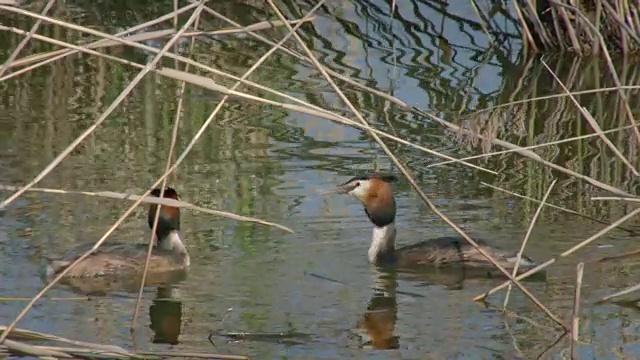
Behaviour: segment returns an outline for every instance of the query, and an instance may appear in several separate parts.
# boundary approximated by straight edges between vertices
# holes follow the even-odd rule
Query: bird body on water
[[[106,243],[75,266],[66,274],[64,278],[92,278],[122,276],[131,276],[142,272],[146,261],[148,245],[141,243],[136,244],[126,243]],[[166,205],[151,204],[148,213],[148,226],[152,228],[158,207],[160,212],[155,236],[157,241],[152,252],[148,267],[148,274],[162,273],[187,269],[190,265],[190,256],[179,234],[180,226],[180,212],[179,208]],[[76,248],[75,253],[60,259],[48,259],[47,276],[55,276],[66,268],[80,256]],[[167,187],[163,197],[178,200],[179,196],[174,188]],[[161,190],[157,188],[151,192],[151,196],[160,197]]]
[[[343,184],[335,188],[332,192],[352,195],[363,204],[366,215],[374,226],[371,242],[368,252],[368,261],[377,266],[393,266],[403,268],[409,268],[421,266],[443,267],[455,265],[463,265],[469,267],[488,267],[492,266],[489,260],[463,238],[450,236],[431,239],[423,242],[396,249],[396,239],[397,231],[395,223],[396,211],[396,205],[393,190],[391,184],[398,179],[392,175],[369,174],[352,178]],[[479,246],[502,266],[507,269],[513,269],[517,261],[517,253],[508,253],[498,248],[489,245],[485,240],[475,239]],[[535,262],[523,255],[520,259],[519,269],[525,270],[537,266]]]

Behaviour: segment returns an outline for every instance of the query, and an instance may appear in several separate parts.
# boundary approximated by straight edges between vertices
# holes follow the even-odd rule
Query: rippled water
[[[377,168],[391,172],[390,162],[375,143],[358,130],[271,106],[232,99],[170,180],[185,200],[203,206],[271,220],[295,229],[295,235],[259,225],[237,222],[185,210],[182,227],[193,262],[188,278],[174,289],[172,301],[156,301],[163,294],[150,287],[145,293],[135,339],[139,349],[210,351],[248,355],[254,358],[515,358],[533,358],[546,351],[561,333],[518,290],[512,293],[507,317],[470,300],[500,282],[496,280],[465,280],[463,274],[395,274],[376,270],[367,263],[366,254],[371,227],[355,199],[319,194],[359,172]],[[425,110],[435,112],[454,122],[523,146],[591,133],[570,101],[554,99],[474,117],[465,114],[508,101],[562,92],[539,62],[521,58],[517,37],[510,39],[511,53],[491,49],[469,6],[449,7],[450,17],[429,2],[409,2],[391,19],[384,1],[327,4],[302,32],[323,64]],[[65,59],[3,83],[0,117],[0,183],[15,185],[27,183],[101,114],[138,71],[86,55]],[[493,175],[456,165],[429,167],[440,158],[386,141],[444,213],[475,236],[487,238],[496,245],[517,250],[537,205],[483,187],[482,181],[540,199],[555,176],[560,179],[549,199],[604,221],[613,221],[627,210],[618,205],[590,202],[591,187],[511,153],[475,163],[500,173]],[[141,193],[164,171],[176,107],[176,83],[150,73],[108,120],[41,183],[42,187],[92,191],[106,190]],[[85,196],[29,193],[14,202],[0,217],[0,290],[4,297],[30,297],[41,288],[42,257],[65,252],[70,246],[95,242],[130,204]],[[631,260],[612,264],[586,265],[580,351],[586,358],[639,357],[637,308],[587,303],[635,283],[639,269]],[[136,296],[124,292],[83,300],[40,301],[19,326],[81,340],[134,346],[128,330]],[[455,158],[482,153],[482,146],[354,88],[346,87],[348,95],[367,119],[380,128]],[[344,114],[349,111],[312,67],[276,53],[250,79]],[[591,139],[535,150],[545,159],[631,192],[636,184],[606,147]],[[594,234],[605,226],[555,210],[545,210],[534,230],[526,254],[541,262]],[[270,47],[242,35],[202,38],[196,48],[198,60],[240,76]],[[406,245],[430,236],[450,235],[454,232],[423,205],[405,182],[397,184],[399,242]],[[547,282],[526,283],[532,292],[562,320],[570,324],[576,256],[550,267]],[[177,149],[181,152],[220,99],[220,95],[189,86]],[[585,60],[553,59],[549,63],[575,91],[611,85],[603,69]],[[77,4],[76,8],[61,4],[55,15],[88,24],[104,24],[100,29],[114,33],[135,23],[104,5]],[[627,124],[611,106],[612,95],[579,97],[606,129]],[[617,230],[577,254],[587,261],[604,252],[616,253],[633,248],[632,238]],[[265,10],[231,1],[210,4],[226,15],[246,25],[263,19]],[[143,209],[138,209],[113,236],[119,240],[145,242],[148,238]],[[267,336],[236,341],[214,335],[215,350],[207,339],[210,332],[291,333],[287,339]],[[132,8],[125,11],[147,21],[171,10],[171,5],[158,2],[148,8]],[[0,323],[9,323],[26,302],[4,300]],[[629,132],[610,137],[630,158],[637,154]],[[72,41],[78,40],[78,33],[47,25],[43,33]],[[114,48],[108,51],[144,63],[150,55],[137,50]],[[21,38],[4,32],[0,51],[6,58]],[[564,340],[547,352],[552,357],[568,356],[568,342]],[[68,288],[55,287],[49,297],[76,297]],[[633,82],[636,68],[625,63],[623,80]],[[303,3],[286,7],[297,16],[311,7]],[[22,17],[3,15],[17,27],[28,29]],[[209,30],[222,27],[222,22],[209,18],[202,25]],[[502,306],[502,293],[490,299],[493,306]],[[266,31],[267,36],[278,40],[284,31]],[[40,43],[32,52],[52,49]]]

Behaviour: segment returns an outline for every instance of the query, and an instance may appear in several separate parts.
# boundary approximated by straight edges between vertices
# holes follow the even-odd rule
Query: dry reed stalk
[[[565,212],[582,217],[591,221],[597,222],[604,225],[612,225],[609,222],[583,214],[574,210],[569,209],[549,203],[543,203],[536,199],[523,195],[483,182],[480,182],[481,185],[506,193],[510,195],[544,205]],[[628,229],[624,227],[618,226],[617,228],[631,234],[636,234],[637,232],[633,230]],[[595,198],[591,198],[592,200]]]
[[[37,20],[29,32],[26,36],[18,45],[6,60],[3,65],[0,69],[0,79],[4,74],[4,73],[10,66],[20,52],[28,42],[40,26],[43,20]],[[56,0],[49,0],[43,9],[41,15],[45,16],[54,4]]]
[[[584,24],[592,30],[594,34],[598,37],[599,45],[610,73],[615,84],[618,89],[618,93],[620,97],[620,100],[625,109],[628,118],[631,125],[637,124],[631,110],[628,99],[624,91],[620,90],[622,84],[612,61],[611,56],[606,46],[604,38],[600,32],[580,10],[573,6],[552,0],[549,1],[561,7],[570,9],[574,12],[574,16],[582,19]],[[636,141],[640,144],[640,130],[634,126],[634,133],[636,137]]]
[[[551,319],[567,331],[568,327],[560,320],[520,283],[516,280],[501,266],[472,239],[461,229],[445,215],[441,213],[419,187],[406,169],[384,143],[376,133],[372,131],[368,131],[370,136],[376,141],[422,199],[429,207],[438,216],[457,232],[471,245],[505,275],[514,282],[523,293],[533,301],[536,306],[540,309]],[[272,0],[268,0],[269,4],[274,12],[285,24],[298,43],[312,61],[318,70],[342,100],[363,125],[368,126],[367,122],[335,83],[304,42],[287,23],[286,19]]]
[[[161,50],[150,46],[134,42],[92,29],[51,18],[42,16],[25,10],[0,6],[0,10],[7,10],[37,19],[42,19],[50,23],[103,38],[119,43],[156,54]],[[306,106],[312,107],[312,105],[303,101],[261,85],[235,76],[205,65],[190,59],[169,52],[165,52],[164,56],[172,59],[176,59],[186,64],[190,64],[195,67],[212,73],[216,75],[226,77],[233,80],[242,82],[243,84],[254,87],[260,90],[266,91],[285,98],[289,100],[301,103]],[[83,51],[84,47],[69,44],[53,39],[48,41],[59,45]],[[1,28],[19,33],[27,33],[17,29],[6,27]],[[93,55],[107,57],[103,54],[96,52],[91,52]],[[110,57],[113,61],[119,58]],[[320,111],[332,113],[324,109]],[[42,40],[47,37],[41,37]]]
[[[80,52],[88,53],[94,55],[99,54],[103,57],[114,60],[117,59],[127,64],[132,64],[132,62],[95,51],[92,52],[88,51],[77,50],[78,48],[93,49],[118,45],[118,43],[113,41],[108,40],[96,46],[92,44],[82,46],[66,46],[64,47],[77,49],[75,50],[57,50],[45,53],[32,55],[19,59],[10,65],[19,67],[18,63],[25,64],[40,61],[20,69],[0,78],[0,82],[8,80],[21,75],[38,68],[64,58],[67,56]],[[173,33],[173,30],[162,30],[147,33],[143,33],[122,37],[128,41],[144,41],[163,37]],[[23,31],[19,29],[2,26],[0,29],[7,31],[11,31],[17,34],[26,35]],[[52,41],[45,40],[50,38],[38,35],[34,35],[35,39],[53,43]],[[61,41],[59,44],[68,44]],[[144,66],[140,64],[140,68]],[[41,59],[45,60],[39,61]]]
[[[28,340],[33,341],[35,340],[50,341],[68,344],[81,347],[86,347],[101,351],[106,351],[120,353],[126,353],[127,351],[119,346],[111,345],[106,345],[94,343],[73,340],[46,333],[38,332],[19,328],[15,328],[9,335],[8,337],[15,340]],[[7,328],[6,326],[0,325],[0,331],[6,332]]]
[[[29,355],[40,358],[42,357],[61,358],[73,358],[70,354],[58,351],[57,350],[43,349],[39,347],[12,340],[6,339],[2,344],[11,352],[20,354]]]
[[[62,58],[66,56],[78,53],[80,50],[61,49],[41,54],[35,54],[17,60],[12,63],[10,67],[27,65],[34,62],[44,59],[39,65],[34,65],[34,68],[43,65],[52,61],[50,57]],[[170,19],[175,15],[176,16],[196,7],[198,3],[193,3],[182,8],[176,11],[157,18],[115,34],[114,37],[124,36],[136,31],[147,28]],[[127,36],[126,39],[133,41],[142,41],[171,35],[176,32],[171,29],[136,34]],[[119,42],[107,39],[102,39],[82,45],[82,47],[91,48],[98,48],[104,46],[111,46],[121,44]],[[4,77],[0,77],[0,81],[8,79],[12,74]],[[47,21],[51,18],[38,18],[39,21],[43,20]],[[33,13],[20,13],[29,16]],[[7,67],[3,67],[2,70],[8,69]],[[7,27],[10,31],[12,28]],[[20,69],[21,72],[25,69]]]
[[[371,88],[335,71],[323,66],[323,69],[332,76],[341,80],[353,86],[369,93],[377,95],[384,99],[388,100],[405,109],[410,109],[410,106],[403,101],[395,97],[376,89]],[[303,55],[293,50],[281,46],[279,49],[284,52],[308,64],[313,65],[311,58]],[[230,24],[237,27],[242,27],[241,25],[210,8],[205,6],[205,11]],[[247,34],[252,37],[272,46],[275,46],[274,42],[254,32],[248,32]],[[189,0],[190,2],[194,2],[196,0]]]
[[[85,301],[89,301],[92,299],[89,297],[64,297],[60,298],[58,297],[54,297],[52,298],[46,298],[43,300],[56,301],[76,301],[80,300]],[[23,301],[27,301],[31,299],[32,298],[16,298],[2,297],[4,298],[0,298],[0,302],[4,302]]]
[[[248,85],[252,85],[256,87],[304,105],[303,107],[282,103],[238,92],[232,91],[223,86],[219,85],[209,78],[169,68],[153,69],[152,71],[160,75],[182,81],[186,81],[192,84],[216,91],[234,96],[264,103],[323,118],[343,124],[345,124],[363,129],[366,127],[347,118],[285,94],[260,85],[242,80],[242,82]],[[447,159],[453,163],[460,163],[466,166],[495,175],[496,172],[474,164],[459,161],[455,158],[413,143],[380,130],[371,129],[380,135],[429,154]],[[101,57],[135,67],[143,69],[144,65],[139,64],[120,58],[100,53],[96,51],[35,34],[35,39],[74,49],[81,52]],[[0,30],[8,30],[15,33],[25,35],[24,31],[18,29],[5,27],[0,24]],[[142,41],[138,35],[134,35],[128,38],[135,38],[139,41]],[[241,79],[229,76],[240,81]],[[187,65],[193,64],[187,61]],[[12,74],[5,77],[5,79],[12,75]],[[55,60],[57,57],[49,60]],[[161,30],[165,32],[168,30]]]
[[[151,68],[156,66],[166,51],[178,40],[181,33],[187,30],[200,14],[205,0],[201,0],[199,5],[177,34],[170,40],[165,45],[162,49],[131,82],[102,114],[97,121],[70,145],[58,156],[33,180],[26,186],[22,188],[0,204],[0,209],[4,207],[23,193],[30,187],[39,181],[58,165],[81,141],[93,132],[124,99]],[[99,248],[106,239],[133,210],[141,202],[137,200],[103,236],[90,250],[86,252],[74,261],[60,273],[35,296],[12,322],[4,333],[0,337],[0,345],[7,336],[16,325],[26,314],[37,300],[41,297],[74,267]],[[150,189],[144,195],[149,195]]]
[[[551,68],[547,64],[543,59],[541,62],[545,68],[549,71],[554,78],[568,95],[573,102],[595,132],[598,133],[600,138],[613,152],[632,172],[636,176],[640,176],[640,175],[633,165],[629,162],[615,146],[603,133],[599,125],[587,109],[579,104],[579,103]],[[635,126],[635,122],[631,125]]]
[[[187,58],[167,52],[165,56],[175,59],[221,76],[227,77],[240,82],[302,104],[308,108],[317,109],[313,112],[305,111],[306,109],[292,105],[271,101],[254,96],[230,90],[217,84],[208,78],[167,68],[153,70],[162,75],[172,77],[180,81],[191,78],[191,83],[222,93],[246,98],[321,117],[331,120],[328,116],[341,119],[345,122],[352,122],[353,126],[360,127],[364,126],[319,107],[261,85],[234,76],[204,65]],[[18,12],[38,19],[42,18],[52,23],[105,38],[112,41],[128,45],[154,53],[158,53],[157,49],[149,46],[133,42],[91,29],[40,16],[36,14],[22,10]],[[38,39],[106,58],[138,67],[144,66],[114,57],[81,47],[38,35],[33,36]],[[380,131],[374,130],[387,137],[430,154],[452,160],[453,158]],[[479,170],[495,174],[495,172],[473,164],[463,162],[463,164]],[[21,34],[21,30],[0,26],[0,29],[6,29]]]
[[[525,99],[517,100],[492,106],[474,111],[465,115],[471,116],[495,110],[506,107],[533,102],[542,101],[569,96],[569,94],[561,93],[563,94],[553,94]],[[636,90],[640,89],[640,85],[623,85],[621,86],[600,88],[587,90],[574,91],[570,93],[571,95],[576,96],[580,95],[601,93],[605,92],[623,90]],[[633,125],[629,125],[629,127],[633,127]]]
[[[530,276],[531,275],[536,273],[554,263],[559,259],[567,256],[582,248],[626,221],[639,214],[640,214],[640,208],[637,209],[622,217],[610,225],[606,227],[590,237],[557,256],[534,268],[516,277],[516,279],[521,280]],[[508,286],[509,282],[507,281],[480,295],[477,296],[472,300],[477,301],[484,301],[487,297]]]
[[[573,316],[571,332],[572,339],[571,346],[571,359],[577,359],[577,348],[579,337],[579,316],[580,306],[581,290],[584,268],[584,262],[579,262],[576,268],[576,281],[574,299],[573,312]]]
[[[169,47],[179,39],[180,32],[166,43],[163,48],[143,70],[141,70],[131,82],[118,96],[102,114],[93,125],[87,129],[68,146],[43,170],[31,181],[22,188],[0,203],[0,210],[3,209],[21,195],[29,188],[35,185],[56,167],[85,139],[95,131],[128,95],[138,83],[151,69],[155,67]],[[195,18],[192,14],[188,22],[189,27]],[[201,10],[195,9],[194,15],[198,15]],[[182,32],[187,29],[183,25]],[[0,5],[0,9],[4,8]],[[0,343],[2,339],[0,336]]]
[[[519,266],[520,261],[526,245],[533,229],[538,218],[550,193],[557,181],[555,178],[548,188],[531,220],[528,228],[524,238],[521,245],[520,249],[517,254],[516,263],[513,269],[512,273],[512,277],[516,277]],[[506,310],[511,290],[511,284],[509,284],[505,298],[503,304],[503,311]]]
[[[440,166],[461,161],[465,161],[505,154],[515,152],[518,150],[529,150],[548,146],[557,145],[574,141],[587,139],[625,130],[632,128],[635,125],[628,125],[595,133],[577,136],[569,138],[533,145],[523,147],[516,149],[511,149],[503,150],[487,153],[460,158],[453,160],[449,160],[427,165],[426,168]]]
[[[228,360],[248,360],[247,356],[207,353],[181,352],[154,352],[150,351],[133,353],[125,350],[117,351],[104,350],[91,347],[79,347],[40,345],[33,345],[13,340],[6,339],[0,350],[5,350],[11,354],[26,355],[30,355],[43,359],[75,358],[96,359],[136,359],[141,358],[158,360],[169,358],[198,358]]]
[[[0,76],[0,82],[20,75],[34,69],[76,53],[81,52],[80,50],[61,49],[32,55],[21,58],[8,65],[7,69],[12,67],[21,66],[36,62],[36,64],[23,68],[4,77]],[[176,31],[171,29],[152,31],[134,34],[125,37],[125,35],[143,28],[165,21],[172,15],[178,15],[198,5],[195,3],[179,9],[171,13],[134,27],[128,29],[122,32],[115,34],[116,37],[122,36],[123,39],[131,42],[142,42],[151,40],[155,40],[175,35]],[[277,26],[282,26],[279,21],[269,22],[264,21],[244,27],[240,29],[235,28],[212,31],[194,31],[182,33],[181,37],[193,37],[205,35],[222,35],[242,33],[248,31],[254,31],[268,29]],[[80,46],[87,49],[94,49],[118,46],[123,43],[106,39],[102,39]],[[289,23],[296,24],[302,20],[294,20]],[[177,56],[173,59],[177,62],[179,57]],[[7,30],[13,31],[12,28],[6,27]],[[313,21],[313,17],[305,21]],[[0,70],[6,69],[1,67]]]
[[[430,154],[440,157],[449,159],[455,162],[459,162],[455,158],[407,141],[403,139],[371,127],[367,124],[358,123],[346,117],[325,111],[319,112],[309,108],[279,102],[240,92],[225,87],[217,83],[209,78],[177,70],[169,68],[162,68],[155,70],[161,75],[179,80],[184,80],[201,87],[224,94],[226,96],[233,96],[262,103],[276,106],[286,109],[304,113],[347,125],[371,131],[382,136]],[[493,174],[497,174],[496,172],[470,163],[460,162],[460,163],[473,168],[479,170]]]
[[[130,332],[134,332],[136,322],[147,276],[148,268],[154,244],[154,239],[157,229],[159,217],[161,213],[159,209],[155,214],[147,250],[147,254],[144,266],[139,289],[130,326]],[[184,94],[186,86],[186,82],[182,80],[178,96],[178,104],[174,121],[170,146],[167,156],[167,160],[165,168],[165,173],[171,173],[169,170],[174,155],[174,151],[177,141],[178,131],[181,118],[184,99]],[[160,192],[159,197],[163,199],[166,189],[167,177],[162,180],[160,187]],[[195,45],[195,37],[192,37],[190,43],[189,54],[193,54],[193,50]],[[201,12],[194,22],[193,29],[197,30],[199,24]],[[177,34],[178,30],[178,19],[176,15],[174,19],[174,25]],[[177,9],[178,1],[174,0],[174,13]],[[177,44],[174,44],[174,51],[178,53]],[[178,61],[175,59],[174,67],[178,68]],[[188,71],[190,65],[185,65],[185,71]]]
[[[455,132],[489,141],[494,144],[504,147],[508,149],[512,149],[519,154],[542,164],[546,166],[585,181],[601,189],[612,192],[612,193],[624,196],[636,197],[636,196],[587,176],[545,160],[533,152],[526,150],[519,146],[506,141],[495,138],[487,138],[481,134],[476,133],[462,128],[454,124],[444,120],[432,114],[423,111],[413,106],[412,112],[427,117],[452,130]]]
[[[617,260],[630,257],[636,256],[640,253],[640,249],[620,254],[609,256],[605,256],[597,260],[597,262],[604,262],[613,260]]]
[[[527,45],[532,47],[533,51],[537,52],[539,51],[536,44],[531,32],[525,20],[519,4],[518,2],[514,2],[514,9],[522,27],[523,27],[523,37],[522,42],[526,49]]]
[[[292,229],[282,225],[253,217],[248,217],[229,212],[210,209],[198,206],[191,203],[180,200],[176,200],[168,198],[146,197],[143,195],[128,194],[110,191],[92,192],[32,187],[26,191],[60,194],[68,194],[90,196],[110,198],[119,200],[140,201],[141,203],[163,205],[184,208],[213,215],[219,216],[242,222],[251,222],[278,228],[290,233],[295,233]],[[15,191],[21,187],[4,185],[0,185],[0,191],[4,190],[9,191]]]
[[[181,81],[185,80],[208,89],[269,104],[329,119],[341,119],[344,123],[353,121],[311,104],[261,85],[234,76],[204,65],[189,59],[168,52],[164,55],[213,73],[233,79],[242,83],[302,104],[308,108],[316,109],[318,111],[308,111],[304,108],[272,101],[247,94],[230,90],[216,83],[210,79],[201,76],[167,68],[153,70],[157,73]],[[54,19],[45,18],[50,22],[76,30],[103,37],[110,40],[155,53],[159,52],[156,48],[141,44],[83,27],[58,21]],[[34,38],[81,51],[138,67],[144,66],[114,57],[81,47],[34,34]],[[380,131],[374,130],[384,136],[430,154],[452,160],[456,158],[442,154]],[[463,164],[479,170],[495,174],[495,172],[473,164],[463,162]],[[17,33],[23,33],[18,29],[4,27],[0,25],[0,29],[10,30]],[[35,18],[41,18],[36,14],[25,12],[26,14]],[[353,126],[362,127],[364,126],[353,122]]]
[[[640,289],[640,284],[639,284],[632,286],[620,291],[610,295],[603,297],[600,299],[594,302],[596,304],[603,303],[611,300],[618,297],[623,296],[636,291]]]
[[[208,125],[215,117],[225,103],[229,96],[225,95],[214,109],[205,123],[201,127],[198,133],[194,137],[189,145],[181,155],[180,159],[177,160],[174,166],[170,166],[171,162],[171,156],[169,156],[165,172],[158,181],[163,181],[163,187],[166,182],[166,178],[177,166],[188,153],[199,137],[208,126]],[[289,38],[286,35],[281,41],[261,57],[241,78],[241,81],[245,79],[263,63],[276,49]],[[144,286],[144,281],[140,288],[136,304],[130,329],[133,330],[137,316],[139,307],[139,303],[141,299]],[[151,235],[143,276],[145,279],[153,243],[153,235]],[[305,17],[309,17],[323,4],[325,0],[321,0]],[[172,145],[175,145],[175,136],[177,136],[177,121],[174,127],[174,137],[172,140]],[[156,228],[160,212],[156,212],[154,223],[154,230]],[[232,91],[239,86],[242,82],[238,80],[231,88]],[[295,29],[302,25],[304,22],[302,21],[295,25]],[[202,10],[202,5],[197,8]],[[180,115],[178,110],[177,116]],[[185,82],[183,81],[183,87]]]
[[[597,201],[611,201],[609,200],[617,201],[635,202],[634,203],[640,202],[640,198],[620,197],[614,197],[610,196],[606,197],[604,196],[600,196],[602,197],[591,197],[590,200]]]

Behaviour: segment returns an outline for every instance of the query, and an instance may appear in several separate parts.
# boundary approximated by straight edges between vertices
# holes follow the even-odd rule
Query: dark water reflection
[[[347,198],[319,196],[319,192],[344,181],[355,172],[374,168],[390,170],[390,163],[366,134],[307,115],[234,99],[229,102],[170,181],[188,202],[279,222],[296,230],[294,235],[261,226],[234,222],[194,212],[184,212],[182,229],[194,262],[188,278],[171,288],[146,290],[136,333],[136,346],[149,349],[229,352],[261,358],[499,358],[534,358],[558,338],[558,331],[518,290],[512,293],[508,308],[518,316],[504,316],[469,300],[500,282],[494,279],[421,278],[408,274],[379,273],[365,261],[370,227],[359,205]],[[302,32],[323,64],[466,128],[525,146],[592,133],[571,101],[564,97],[476,112],[501,103],[562,92],[538,59],[523,58],[510,19],[500,12],[492,14],[491,25],[505,24],[507,33],[493,49],[469,6],[449,3],[446,15],[435,1],[410,1],[391,20],[387,2],[379,1],[328,2]],[[136,74],[131,68],[89,56],[74,56],[2,83],[0,122],[0,183],[23,184],[31,179],[98,117]],[[552,203],[568,207],[605,221],[613,221],[629,210],[617,204],[589,201],[593,187],[513,154],[501,154],[476,163],[498,172],[497,176],[460,166],[431,166],[443,159],[387,141],[446,215],[471,233],[506,248],[517,249],[537,206],[480,185],[481,180],[539,200],[555,177],[560,178],[550,198]],[[176,84],[151,73],[100,128],[40,184],[44,187],[141,193],[164,170],[176,108]],[[30,297],[41,288],[42,256],[61,253],[72,246],[96,241],[130,204],[89,197],[28,193],[0,215],[0,291],[8,297]],[[20,325],[26,328],[58,333],[70,338],[132,346],[128,329],[136,295],[120,292],[86,301],[42,301]],[[380,128],[416,143],[458,158],[498,149],[443,130],[438,124],[402,111],[373,95],[348,87],[346,93],[363,115]],[[640,356],[636,307],[583,304],[580,351],[593,357]],[[601,143],[592,138],[534,150],[540,157],[633,193],[637,184],[625,166]],[[346,115],[346,108],[310,65],[278,52],[251,79]],[[171,11],[171,2],[99,3],[80,2],[57,6],[54,16],[114,32]],[[605,226],[553,210],[545,210],[534,231],[526,254],[540,262],[597,232]],[[270,47],[243,35],[199,38],[196,59],[239,76]],[[400,245],[453,233],[402,182],[397,186]],[[547,282],[526,283],[532,292],[566,323],[570,321],[576,257],[550,267]],[[635,283],[639,268],[631,261],[586,266],[583,297],[589,301]],[[548,58],[547,62],[572,91],[613,85],[601,64],[588,60]],[[177,151],[182,151],[221,97],[189,85]],[[613,93],[577,96],[606,130],[628,123]],[[267,12],[260,2],[219,1],[210,6],[243,25],[261,21]],[[578,253],[585,260],[634,248],[633,238],[615,231]],[[141,207],[112,235],[122,241],[145,242],[149,236]],[[609,136],[627,158],[638,159],[631,131],[620,131]],[[623,83],[637,83],[638,67],[628,61],[615,60]],[[74,42],[80,41],[80,33],[47,25],[41,33]],[[144,64],[149,58],[145,52],[114,47],[106,51]],[[7,323],[22,309],[24,302],[3,302],[0,323]],[[0,53],[7,56],[21,38],[8,32],[0,34]],[[311,2],[284,3],[289,15],[297,17],[315,4]],[[0,14],[0,22],[25,29],[31,24],[22,17]],[[210,16],[201,23],[206,30],[228,26]],[[568,353],[565,340],[548,352],[554,358]],[[71,297],[68,287],[51,290],[50,296]],[[285,32],[272,29],[261,34],[278,40]],[[30,51],[49,51],[52,47],[38,43]],[[233,333],[248,333],[259,337],[233,338]],[[494,306],[502,305],[502,294],[491,299]],[[206,339],[214,332],[215,350]]]

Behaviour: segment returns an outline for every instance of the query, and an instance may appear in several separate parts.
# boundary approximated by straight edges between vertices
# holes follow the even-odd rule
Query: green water
[[[205,207],[263,218],[292,228],[295,233],[184,210],[181,225],[193,262],[187,279],[175,286],[172,301],[157,301],[158,289],[146,288],[134,338],[138,349],[196,351],[242,354],[258,359],[301,358],[534,358],[545,351],[562,333],[517,290],[512,293],[508,308],[519,317],[505,317],[470,300],[499,283],[495,280],[473,280],[436,274],[391,274],[373,269],[366,256],[371,227],[359,204],[349,198],[319,194],[357,173],[373,169],[396,171],[380,148],[363,132],[305,114],[235,98],[228,102],[169,182],[185,200]],[[593,132],[569,99],[557,98],[476,113],[486,107],[563,92],[538,58],[524,58],[514,25],[499,14],[493,15],[513,35],[492,48],[468,4],[443,9],[429,2],[409,1],[391,18],[385,1],[328,2],[300,32],[323,65],[461,126],[526,147]],[[0,185],[26,184],[92,124],[136,75],[137,69],[89,55],[74,55],[1,83],[0,120]],[[610,223],[630,210],[617,203],[589,201],[597,191],[585,183],[512,153],[472,162],[498,173],[494,175],[459,165],[429,166],[444,160],[409,147],[384,140],[442,212],[473,235],[510,250],[518,250],[537,205],[482,186],[481,181],[540,200],[553,180],[558,179],[549,201]],[[164,170],[177,106],[178,82],[150,73],[102,125],[38,185],[44,187],[91,191],[144,192]],[[29,192],[0,213],[0,290],[3,297],[30,297],[42,288],[43,257],[62,253],[73,245],[95,243],[131,203],[92,197]],[[640,357],[637,308],[593,304],[589,302],[636,283],[640,269],[630,260],[587,266],[584,277],[580,351],[584,358]],[[136,295],[119,292],[86,300],[41,301],[18,326],[80,340],[111,343],[134,348],[129,328]],[[504,149],[456,134],[359,89],[339,83],[362,115],[379,129],[456,158]],[[549,268],[547,282],[528,283],[528,288],[566,324],[571,321],[576,261],[634,249],[634,238],[616,230]],[[277,51],[249,79],[347,116],[352,116],[319,73],[310,65]],[[591,138],[534,150],[544,159],[633,193],[636,182],[622,162],[600,141]],[[138,2],[134,5],[77,2],[57,5],[52,16],[113,33],[172,11],[172,2]],[[540,263],[601,230],[605,225],[547,208],[538,220],[525,253]],[[194,57],[199,61],[239,77],[271,47],[246,35],[198,37]],[[400,245],[453,233],[402,181],[396,187]],[[572,91],[615,86],[602,63],[586,59],[547,57],[545,61]],[[221,99],[219,94],[189,85],[176,150],[180,154]],[[629,124],[614,92],[576,97],[605,130]],[[208,5],[245,26],[265,19],[267,6],[226,0]],[[114,240],[147,242],[148,238],[144,208],[138,208],[113,235]],[[638,167],[636,143],[630,130],[609,135],[612,142]],[[78,32],[46,24],[38,33],[73,43],[89,38]],[[214,335],[215,349],[206,338],[218,332],[291,333],[289,339],[265,336],[235,341],[220,335]],[[639,67],[630,61],[614,60],[623,84],[637,84]],[[151,53],[115,46],[104,52],[144,64],[151,59]],[[23,38],[8,31],[0,34],[0,54],[4,60]],[[28,31],[32,23],[25,17],[0,11],[1,23]],[[0,322],[7,325],[27,302],[3,301]],[[287,16],[299,17],[314,5],[301,1],[284,3]],[[567,357],[569,341],[563,340],[546,354],[555,358]],[[209,31],[229,26],[207,14],[201,26]],[[57,49],[34,41],[20,56]],[[54,287],[49,297],[78,296],[65,287]],[[281,29],[260,32],[276,42],[286,33]],[[636,90],[628,93],[632,111],[638,115]],[[502,306],[503,292],[489,299],[494,306]],[[395,347],[384,351],[365,344],[375,335],[377,347]],[[242,88],[250,93],[279,101],[275,96]],[[530,318],[542,326],[533,326],[520,318]],[[163,46],[157,40],[146,45]]]

